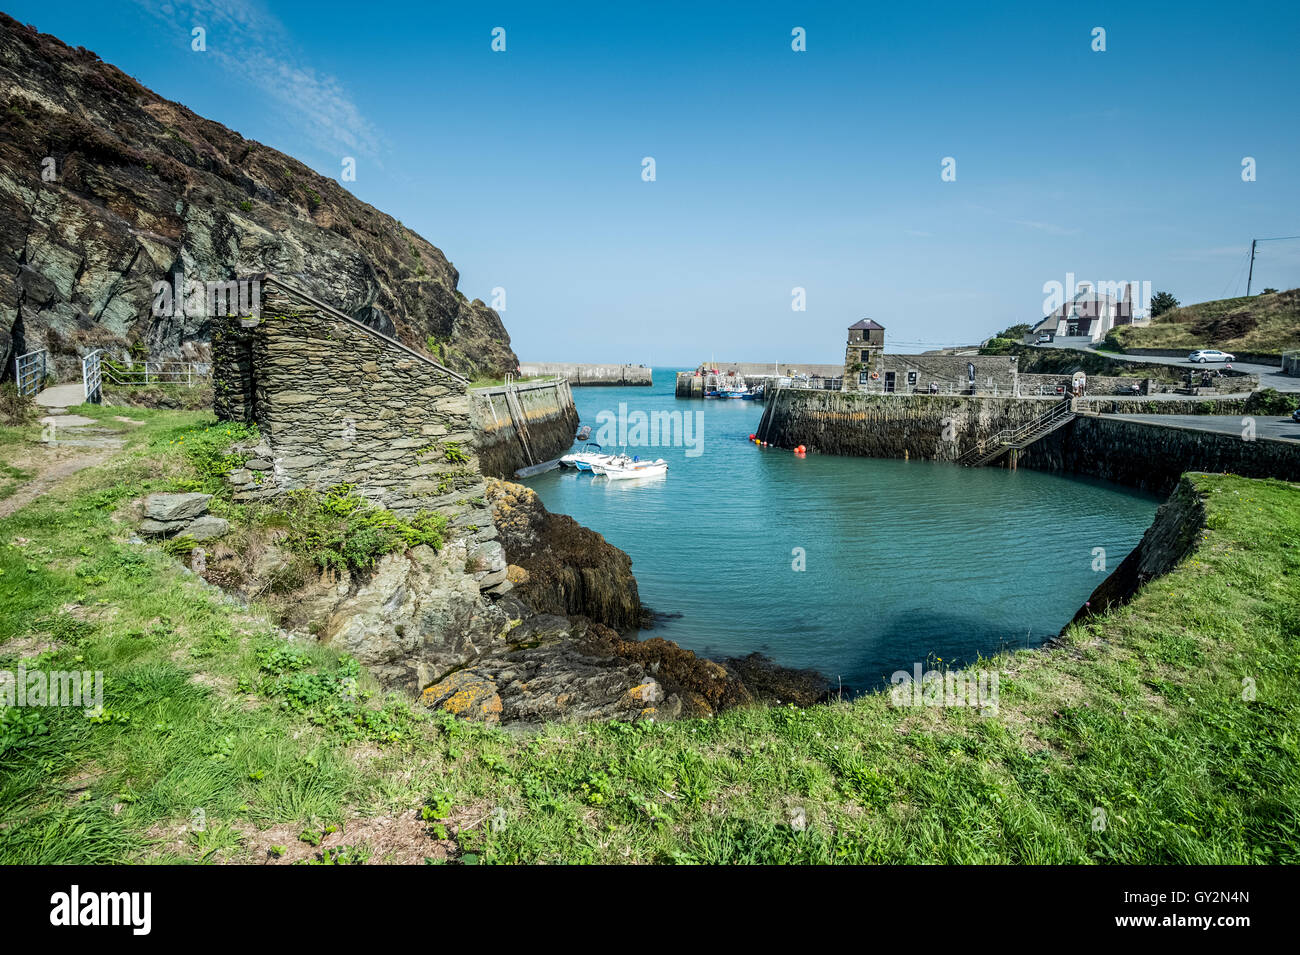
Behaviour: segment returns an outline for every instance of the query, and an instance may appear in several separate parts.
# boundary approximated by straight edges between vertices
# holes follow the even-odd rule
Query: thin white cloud
[[[1053,235],[1057,235],[1061,236],[1078,234],[1080,230],[1065,227],[1052,223],[1033,220],[1028,220],[1014,219],[1012,222],[1023,227]]]
[[[294,47],[291,32],[256,0],[173,0],[160,6],[144,0],[137,0],[147,11],[189,36],[194,27],[203,27],[206,32],[206,54],[217,60],[225,70],[255,86],[278,105],[284,115],[319,147],[334,153],[345,151],[373,157],[379,152],[379,136],[336,77],[314,68]]]

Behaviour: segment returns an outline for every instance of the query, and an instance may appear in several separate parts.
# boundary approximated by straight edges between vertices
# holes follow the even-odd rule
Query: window
[[[862,349],[860,355],[860,359],[865,362],[870,360],[870,351],[866,349]]]
[[[915,386],[917,382],[917,371],[908,371],[907,376],[907,382],[910,387]]]
[[[865,369],[859,372],[858,381],[859,384],[865,384],[869,381],[868,373]]]

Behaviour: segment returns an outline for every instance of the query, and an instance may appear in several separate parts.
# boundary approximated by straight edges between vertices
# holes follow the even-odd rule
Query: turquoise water
[[[1023,470],[967,469],[939,463],[791,454],[750,444],[763,410],[762,402],[675,399],[673,371],[656,369],[654,388],[573,388],[582,423],[598,428],[600,412],[675,411],[702,415],[702,453],[691,458],[683,447],[631,448],[630,453],[671,462],[666,477],[620,482],[563,469],[527,480],[550,510],[570,515],[630,554],[643,601],[663,616],[647,635],[662,636],[705,656],[735,656],[759,650],[783,665],[813,668],[856,689],[872,688],[894,671],[937,658],[956,665],[1007,646],[1035,646],[1060,631],[1106,575],[1094,570],[1094,548],[1105,548],[1106,569],[1113,570],[1140,540],[1159,503],[1154,497],[1101,482]],[[802,547],[806,570],[793,569]]]

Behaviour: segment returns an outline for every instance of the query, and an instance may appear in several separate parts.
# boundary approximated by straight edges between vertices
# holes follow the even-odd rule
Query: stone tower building
[[[884,326],[870,319],[863,319],[848,327],[842,391],[865,390],[872,374],[878,374],[884,346]]]

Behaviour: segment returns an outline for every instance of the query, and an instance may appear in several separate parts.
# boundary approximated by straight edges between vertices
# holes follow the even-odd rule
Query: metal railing
[[[125,365],[110,361],[103,361],[103,377],[111,384],[121,386],[144,386],[152,384],[184,384],[191,387],[211,378],[212,364],[180,361],[160,362],[143,362]]]
[[[15,357],[15,380],[19,393],[24,396],[33,395],[39,392],[48,374],[49,362],[49,355],[47,349],[40,349]]]
[[[88,403],[98,403],[102,398],[102,378],[101,363],[102,349],[97,349],[82,358],[84,399]]]
[[[966,466],[980,466],[999,456],[1003,451],[1013,448],[1022,448],[1057,429],[1076,417],[1070,400],[1065,400],[1045,414],[1018,428],[1002,430],[991,437],[980,441],[958,457],[957,463]]]

